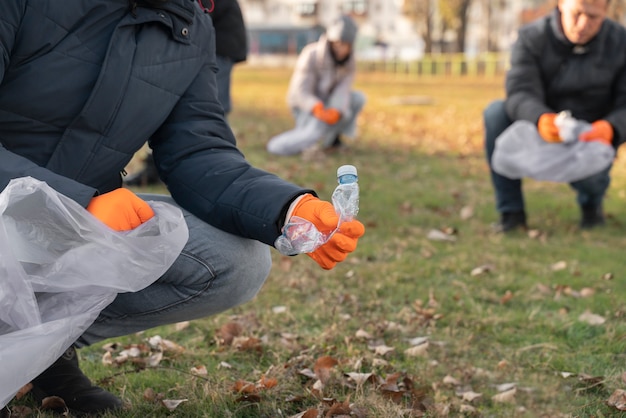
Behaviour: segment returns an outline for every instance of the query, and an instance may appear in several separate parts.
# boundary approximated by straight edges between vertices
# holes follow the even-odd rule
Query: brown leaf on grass
[[[427,351],[429,347],[429,342],[427,341],[423,343],[409,348],[404,351],[404,354],[410,357],[416,357],[423,356],[427,355]]]
[[[606,319],[603,317],[599,315],[591,313],[588,309],[585,312],[581,314],[578,318],[579,321],[587,323],[591,325],[601,325],[605,323]]]
[[[482,395],[481,393],[477,393],[470,390],[471,391],[467,391],[462,394],[462,399],[467,402],[472,403],[473,401],[482,397]]]
[[[346,377],[347,376],[352,380],[359,386],[363,385],[364,383],[368,381],[372,382],[374,380],[374,376],[373,373],[357,373],[354,372],[350,373],[346,373]]]
[[[471,276],[474,277],[493,271],[493,266],[488,264],[484,265],[483,265],[473,268],[470,273]]]
[[[251,351],[262,352],[263,349],[261,344],[261,340],[257,338],[251,337],[236,337],[233,341],[231,345],[240,351]]]
[[[626,390],[616,389],[609,398],[606,402],[608,406],[614,407],[616,409],[622,411],[626,411]]]
[[[342,402],[336,402],[332,405],[330,407],[324,416],[328,418],[333,417],[337,417],[345,416],[350,417],[352,414],[352,409],[350,406],[349,400]]]
[[[175,400],[169,399],[165,399],[161,401],[162,405],[170,411],[170,412],[175,410],[179,406],[183,403],[188,401],[188,399],[181,399]]]
[[[582,384],[587,385],[584,387],[577,390],[582,391],[588,390],[594,388],[598,386],[603,386],[605,380],[604,376],[594,376],[583,373],[578,373],[578,379]]]
[[[64,400],[60,397],[56,396],[50,396],[44,398],[41,403],[41,408],[48,410],[68,410]]]
[[[492,400],[497,403],[514,403],[515,401],[515,397],[517,390],[516,386],[510,389],[492,396]]]
[[[11,414],[10,415],[11,418],[22,418],[31,417],[33,413],[33,409],[27,406],[23,405],[13,405],[10,409]]]
[[[198,366],[191,367],[190,372],[192,375],[201,376],[206,376],[208,375],[208,371],[205,365],[200,365]]]
[[[374,351],[376,355],[384,356],[389,353],[394,351],[396,349],[393,347],[387,346],[384,344],[379,344],[381,345],[370,346],[369,348]]]
[[[500,304],[503,305],[509,302],[513,297],[513,293],[509,290],[507,290],[500,300]]]
[[[366,339],[368,340],[373,338],[373,336],[367,332],[361,329],[360,329],[355,333],[355,337],[359,339]]]
[[[15,395],[14,397],[17,401],[18,400],[20,399],[31,391],[33,387],[33,384],[31,383],[27,383],[27,384],[21,387]]]
[[[225,345],[230,346],[235,338],[241,334],[242,330],[242,326],[237,322],[230,322],[223,325],[216,333],[216,337],[220,345]]]
[[[257,388],[255,384],[254,383],[242,380],[237,380],[233,386],[233,391],[237,393],[255,393],[257,392]]]
[[[552,272],[553,271],[558,271],[565,270],[567,267],[567,262],[562,260],[551,265]]]
[[[289,418],[317,418],[320,416],[318,410],[314,408],[310,408],[305,411],[295,415],[290,416]]]
[[[263,374],[257,385],[257,387],[261,388],[262,389],[270,389],[278,385],[278,380],[275,378],[269,378],[264,375]]]
[[[157,395],[153,388],[146,388],[143,393],[143,399],[150,402],[154,402],[157,398]]]
[[[323,383],[327,382],[330,377],[332,369],[339,363],[336,359],[330,356],[322,356],[316,360],[313,369],[316,377]]]

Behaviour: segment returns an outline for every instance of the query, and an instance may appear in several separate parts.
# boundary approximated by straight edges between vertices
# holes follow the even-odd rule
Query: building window
[[[344,13],[354,15],[366,15],[368,10],[367,0],[350,0],[348,1],[344,1],[342,7]]]
[[[304,17],[307,16],[315,16],[317,12],[317,3],[313,2],[303,2],[296,4],[296,11],[299,15]]]

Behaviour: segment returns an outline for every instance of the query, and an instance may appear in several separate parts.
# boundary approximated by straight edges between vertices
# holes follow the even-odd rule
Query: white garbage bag
[[[6,405],[19,389],[51,365],[89,326],[118,293],[139,291],[157,280],[171,265],[188,240],[188,230],[180,209],[164,202],[148,202],[156,213],[152,219],[133,230],[121,233],[111,230],[74,201],[56,192],[45,183],[29,177],[12,180],[0,195],[0,362],[2,369],[0,376],[0,408]]]
[[[607,168],[612,162],[615,156],[615,149],[611,146],[596,141],[592,142],[582,142],[577,140],[567,143],[550,143],[543,140],[539,134],[536,126],[532,122],[519,120],[513,123],[496,139],[495,147],[491,162],[493,170],[500,175],[511,179],[532,178],[537,180],[570,183],[593,175]]]

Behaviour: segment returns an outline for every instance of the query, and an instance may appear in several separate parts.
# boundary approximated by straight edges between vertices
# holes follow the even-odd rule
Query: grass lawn
[[[503,97],[502,78],[412,78],[406,75],[359,74],[356,85],[369,98],[360,120],[360,137],[339,153],[276,158],[263,149],[269,137],[293,126],[285,101],[289,70],[242,67],[235,68],[233,87],[234,110],[230,120],[243,152],[253,164],[316,191],[327,200],[335,186],[335,168],[346,163],[358,166],[361,191],[359,218],[367,228],[356,252],[332,271],[324,271],[306,256],[285,258],[273,250],[274,266],[265,286],[252,302],[207,319],[160,327],[135,335],[110,340],[80,351],[83,370],[95,381],[123,398],[130,406],[120,417],[430,417],[461,416],[492,417],[626,417],[615,405],[615,390],[626,390],[626,287],[624,274],[626,239],[626,175],[622,156],[613,168],[613,181],[606,200],[607,227],[580,232],[575,195],[567,185],[524,181],[531,233],[494,234],[490,226],[497,218],[488,172],[482,149],[482,110],[490,100]],[[128,347],[137,347],[138,356],[117,366],[115,359]],[[34,409],[30,416],[49,416],[25,398],[14,403]],[[102,363],[105,348],[111,350],[112,365]],[[158,336],[164,340],[156,349],[147,344]]]

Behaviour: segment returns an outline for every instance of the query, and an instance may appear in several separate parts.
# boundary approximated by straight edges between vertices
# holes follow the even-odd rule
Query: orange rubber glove
[[[614,131],[612,126],[608,121],[604,120],[599,120],[592,123],[591,126],[591,130],[584,132],[579,135],[579,140],[585,142],[591,142],[595,141],[603,143],[607,145],[611,146],[614,134]]]
[[[312,111],[313,115],[318,119],[328,124],[333,125],[339,121],[341,117],[341,113],[337,109],[331,108],[325,108],[323,102],[319,102],[313,107]]]
[[[326,243],[307,255],[320,265],[323,269],[330,270],[339,262],[344,260],[348,254],[356,249],[358,238],[364,234],[365,230],[364,225],[356,220],[347,222],[343,222],[338,230]],[[323,201],[310,194],[305,194],[296,205],[292,212],[292,216],[296,216],[309,221],[323,234],[330,234],[337,226],[339,219],[332,204],[326,201]]]
[[[559,128],[554,124],[557,113],[545,113],[540,116],[537,125],[539,134],[545,141],[553,143],[562,142],[562,138],[560,138],[559,133]]]
[[[116,231],[125,231],[133,229],[152,218],[155,214],[150,205],[129,190],[124,188],[120,188],[95,197],[93,197],[86,209],[95,217],[112,229]]]

